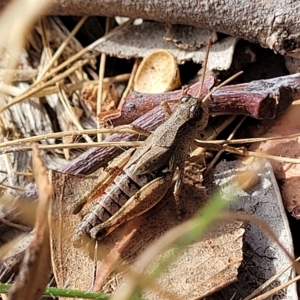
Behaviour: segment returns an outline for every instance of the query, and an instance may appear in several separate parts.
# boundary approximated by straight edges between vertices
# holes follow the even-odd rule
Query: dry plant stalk
[[[283,269],[277,274],[276,274],[271,278],[264,284],[251,293],[250,295],[243,299],[244,300],[246,300],[257,299],[252,297],[254,297],[260,293],[261,293],[262,290],[273,282],[278,278],[285,272],[291,268],[293,267],[294,261],[291,265]],[[299,275],[294,278],[283,284],[276,288],[267,292],[261,296],[269,296],[277,292],[286,287],[294,282],[299,280],[300,278],[300,276]],[[296,262],[294,263],[299,262],[299,256],[295,261]]]
[[[39,155],[39,151],[36,144],[33,148],[33,172],[39,192],[39,201],[34,229],[34,236],[32,241],[27,249],[22,263],[20,272],[13,286],[9,292],[8,298],[12,300],[39,299],[48,283],[51,270],[51,264],[50,243],[48,218],[53,191],[52,185],[49,181],[43,161]]]

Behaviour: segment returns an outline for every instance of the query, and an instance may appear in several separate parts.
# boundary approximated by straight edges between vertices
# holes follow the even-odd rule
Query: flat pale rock
[[[235,300],[244,298],[273,276],[285,268],[290,266],[290,262],[278,245],[256,226],[250,222],[245,224],[244,247],[243,245],[244,256],[243,261],[239,269],[238,281],[219,292],[208,298],[215,300],[231,299]],[[236,199],[231,205],[230,209],[236,211],[242,211],[255,216],[265,221],[274,232],[279,240],[289,252],[293,255],[293,245],[289,226],[276,180],[270,163],[266,160],[261,160],[262,169],[258,174],[256,184],[252,186],[250,190],[245,191],[240,189],[234,188]],[[222,161],[210,172],[209,176],[205,178],[205,184],[209,188],[211,195],[216,188],[221,188],[222,193],[232,189],[232,179],[236,173],[251,168],[251,166],[244,166],[238,161],[234,161],[230,162]],[[294,300],[298,299],[296,291],[296,285],[294,284],[276,294],[273,299],[279,299]],[[284,273],[264,291],[276,287],[294,277],[294,272],[289,269]]]

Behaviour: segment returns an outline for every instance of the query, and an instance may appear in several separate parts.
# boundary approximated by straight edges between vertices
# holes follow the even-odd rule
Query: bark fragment
[[[205,1],[187,1],[183,0],[169,1],[143,0],[97,0],[93,1],[77,0],[70,1],[60,0],[55,0],[52,5],[48,10],[48,15],[99,15],[112,17],[117,15],[135,18],[143,18],[167,23],[189,25],[209,29],[243,38],[274,50],[282,54],[300,56],[299,16],[300,2],[291,0],[273,1],[266,1],[260,0],[243,2],[243,6],[236,0],[221,1],[217,0]],[[8,1],[6,0],[0,0],[0,10]]]

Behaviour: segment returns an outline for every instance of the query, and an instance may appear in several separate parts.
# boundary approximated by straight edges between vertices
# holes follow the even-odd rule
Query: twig
[[[126,88],[124,92],[123,93],[119,106],[119,108],[122,107],[122,104],[125,98],[126,97],[128,96],[130,91],[132,87],[133,81],[138,67],[139,63],[140,60],[137,58],[134,63],[130,77]]]
[[[271,119],[284,110],[290,105],[293,100],[299,99],[300,95],[300,74],[294,74],[265,80],[259,80],[248,83],[225,86],[215,91],[207,102],[209,108],[210,114],[216,115],[223,114],[240,114],[250,116],[259,119]],[[180,98],[182,94],[181,89],[176,91],[159,94],[134,94],[124,99],[123,105],[118,115],[108,118],[106,121],[116,126],[132,122],[163,102]],[[204,81],[203,97],[211,89],[215,82],[214,76],[208,76]],[[188,94],[195,96],[199,90],[199,81],[188,88]]]
[[[104,53],[102,53],[100,58],[99,69],[98,89],[97,94],[96,114],[98,116],[100,113],[102,109],[102,104],[103,98],[102,100],[103,94],[103,81],[106,63],[106,54]],[[105,30],[105,34],[107,34],[109,31],[109,23],[110,19],[108,18],[106,18]],[[102,141],[102,135],[103,134],[99,133],[97,135],[97,140],[98,142]],[[101,126],[101,119],[100,121],[98,117],[96,122],[98,130]]]

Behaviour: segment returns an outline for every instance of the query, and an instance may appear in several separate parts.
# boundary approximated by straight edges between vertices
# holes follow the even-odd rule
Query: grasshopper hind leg
[[[90,230],[89,234],[91,238],[97,240],[101,240],[105,236],[109,234],[122,224],[144,213],[150,209],[154,206],[163,198],[171,184],[172,180],[172,173],[166,171],[166,173],[148,183],[130,198],[126,203],[118,212],[105,222],[98,225],[94,227]]]

